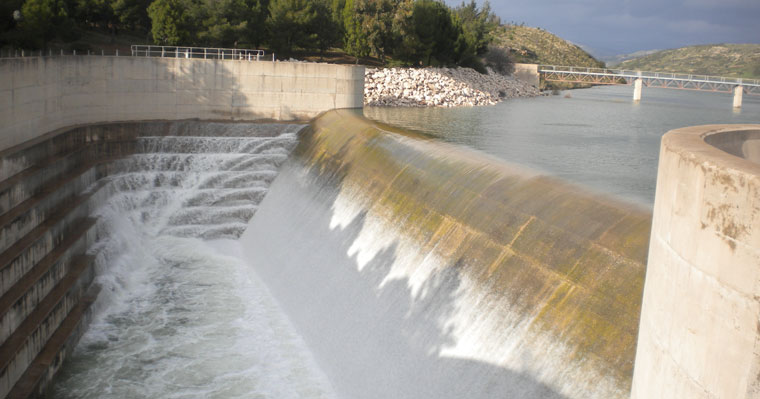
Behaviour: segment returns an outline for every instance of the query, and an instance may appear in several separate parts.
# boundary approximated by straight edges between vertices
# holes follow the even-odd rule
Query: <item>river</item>
[[[654,198],[660,137],[669,130],[685,126],[722,123],[760,123],[760,96],[745,95],[742,110],[732,110],[732,95],[725,93],[701,92],[666,89],[644,88],[641,103],[633,103],[631,86],[599,86],[594,88],[562,92],[558,95],[524,99],[511,99],[493,106],[453,108],[408,108],[366,107],[363,114],[370,119],[426,133],[454,143],[465,145],[518,164],[651,208]]]

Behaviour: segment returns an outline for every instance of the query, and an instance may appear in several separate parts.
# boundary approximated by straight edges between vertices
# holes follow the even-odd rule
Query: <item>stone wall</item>
[[[215,120],[244,120],[267,119],[288,120],[309,119],[326,110],[338,108],[358,108],[362,107],[364,67],[309,63],[128,57],[78,56],[16,58],[0,60],[0,151],[60,128],[88,123],[145,120],[176,120],[192,118]]]
[[[662,139],[653,220],[633,382],[632,399],[654,398],[755,398],[760,397],[760,228],[760,160],[757,154],[757,144],[760,137],[760,125],[712,125],[678,129],[667,133]]]

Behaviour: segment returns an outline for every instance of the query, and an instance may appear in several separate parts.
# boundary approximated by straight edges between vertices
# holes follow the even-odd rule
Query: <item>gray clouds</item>
[[[505,22],[524,23],[529,26],[540,27],[572,42],[590,47],[599,56],[628,53],[643,50],[681,47],[686,45],[716,43],[760,43],[760,0],[536,0],[491,0],[491,8]],[[446,0],[449,5],[459,5],[461,1]]]

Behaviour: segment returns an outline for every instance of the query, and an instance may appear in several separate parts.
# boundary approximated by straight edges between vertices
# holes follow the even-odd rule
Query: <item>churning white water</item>
[[[53,386],[55,398],[333,398],[331,387],[302,340],[249,265],[240,260],[239,238],[294,144],[299,125],[202,124],[202,128],[190,123],[173,125],[169,136],[142,137],[138,143],[138,154],[117,162],[114,174],[97,185],[98,243],[90,250],[96,257],[98,276],[96,282],[102,286],[91,325]]]

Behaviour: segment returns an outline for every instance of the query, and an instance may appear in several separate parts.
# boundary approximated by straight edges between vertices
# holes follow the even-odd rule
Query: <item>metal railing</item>
[[[563,66],[545,65],[539,65],[539,73],[546,73],[552,72],[557,73],[568,73],[589,75],[619,77],[622,78],[636,78],[659,79],[696,82],[709,83],[716,83],[731,84],[747,86],[760,86],[760,80],[703,75],[655,72],[615,69],[598,68]]]
[[[96,49],[98,50],[69,50],[48,48],[43,50],[13,49],[0,49],[0,58],[15,58],[38,57],[49,57],[75,55],[84,56],[120,56],[118,49],[112,50]]]
[[[176,46],[131,45],[132,56],[153,57],[186,58],[211,59],[243,60],[250,61],[257,61],[261,60],[265,54],[263,50],[245,49],[215,48]]]

